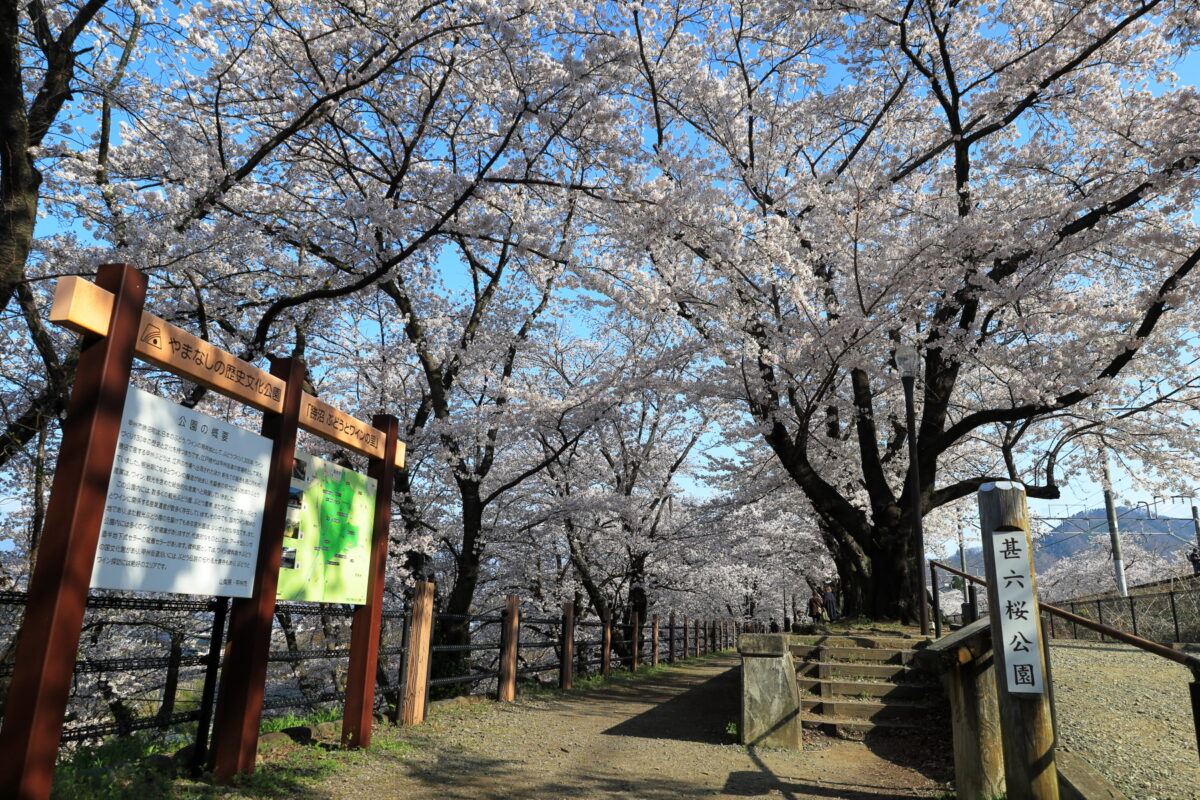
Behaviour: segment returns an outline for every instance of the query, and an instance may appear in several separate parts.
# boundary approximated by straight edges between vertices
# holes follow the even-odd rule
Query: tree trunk
[[[0,12],[0,311],[4,310],[23,280],[34,231],[41,177],[29,154],[30,140],[22,78],[19,24],[19,3],[4,3]]]
[[[478,483],[461,479],[458,483],[461,504],[463,532],[462,546],[456,557],[456,577],[445,606],[448,615],[470,615],[479,575],[483,549],[481,540],[483,507]],[[452,618],[434,626],[433,642],[437,645],[469,645],[471,641],[471,629],[468,620]],[[432,663],[432,677],[447,677],[464,674],[472,669],[470,656],[468,652],[436,653]],[[470,684],[455,685],[455,694],[465,691]]]
[[[918,619],[915,597],[918,590],[912,563],[912,532],[906,517],[889,524],[869,526],[852,534],[824,520],[822,527],[837,570],[842,598],[839,615],[846,617],[866,616],[872,619],[898,620],[905,623],[915,623]]]

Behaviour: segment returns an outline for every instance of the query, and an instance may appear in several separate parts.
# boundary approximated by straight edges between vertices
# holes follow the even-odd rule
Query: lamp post
[[[915,347],[905,344],[896,348],[895,358],[901,377],[905,400],[910,459],[908,481],[912,504],[912,529],[915,569],[918,580],[918,591],[916,599],[922,637],[930,634],[930,622],[926,600],[927,586],[925,573],[922,513],[914,391],[915,381],[919,366],[919,358]]]

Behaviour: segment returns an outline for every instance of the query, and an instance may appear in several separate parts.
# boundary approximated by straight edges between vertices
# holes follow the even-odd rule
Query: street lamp
[[[919,368],[919,358],[915,346],[904,344],[896,348],[895,359],[900,373],[905,399],[909,447],[909,490],[912,500],[912,529],[915,567],[918,580],[918,593],[916,599],[922,637],[930,634],[930,623],[926,600],[927,588],[924,559],[924,546],[916,419],[914,393],[915,381]]]

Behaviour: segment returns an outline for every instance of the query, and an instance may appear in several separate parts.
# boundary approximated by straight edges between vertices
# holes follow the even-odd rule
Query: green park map
[[[369,558],[376,488],[374,479],[321,458],[297,451],[290,492],[277,594],[277,599],[362,605],[366,601]]]

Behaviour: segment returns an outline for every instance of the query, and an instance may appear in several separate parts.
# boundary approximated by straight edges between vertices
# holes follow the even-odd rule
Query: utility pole
[[[1109,462],[1107,451],[1105,448],[1102,455],[1103,461],[1103,491],[1109,529],[1115,578],[1120,597],[1127,597],[1128,593],[1125,575],[1119,530],[1111,484]]]
[[[1193,504],[1191,508],[1194,527],[1197,543],[1197,547],[1200,547],[1200,509],[1198,509],[1197,505]]]

